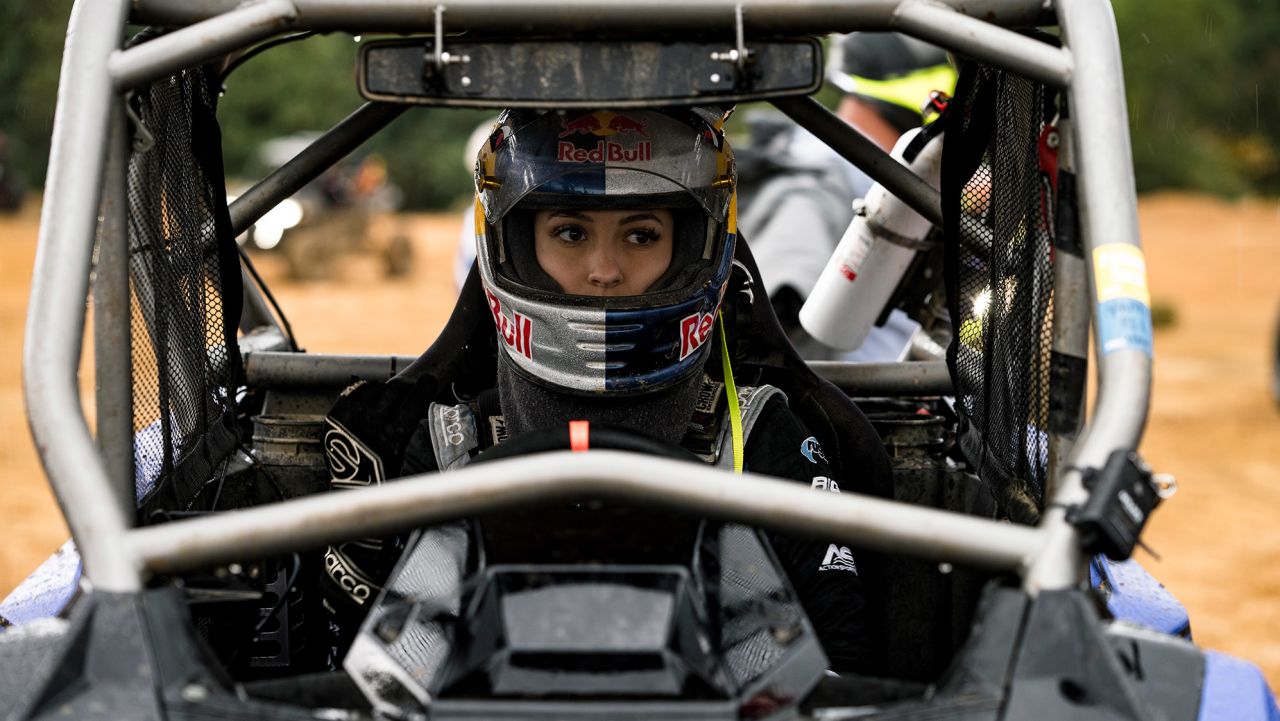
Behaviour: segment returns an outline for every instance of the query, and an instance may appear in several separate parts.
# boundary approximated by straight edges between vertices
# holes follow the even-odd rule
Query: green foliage
[[[1226,195],[1280,191],[1280,163],[1276,160],[1280,141],[1280,55],[1280,5],[1270,0],[1180,0],[1176,3],[1154,3],[1143,0],[1116,0],[1115,8],[1125,68],[1129,116],[1139,190],[1184,188]]]
[[[1280,193],[1280,42],[1280,3],[1275,0],[1179,0],[1165,3],[1148,0],[1113,0],[1124,58],[1133,151],[1139,189],[1184,188],[1230,195],[1253,192]],[[361,104],[352,79],[357,44],[347,35],[334,34],[274,48],[247,62],[229,78],[219,114],[223,129],[227,170],[253,180],[264,171],[251,163],[262,141],[299,131],[327,129]],[[10,139],[12,165],[31,187],[42,185],[47,160],[62,49],[71,0],[6,0],[0,3],[0,23],[12,30],[0,44],[0,128]],[[356,153],[377,152],[386,159],[391,179],[403,188],[406,208],[440,208],[461,202],[470,192],[471,180],[462,158],[466,137],[488,113],[419,108],[410,110]]]
[[[228,77],[218,113],[223,132],[224,157],[228,173],[253,181],[272,168],[263,167],[256,156],[263,141],[298,132],[327,130],[363,103],[352,80],[358,46],[348,34],[314,37],[268,50],[246,61]],[[438,209],[452,206],[471,192],[472,178],[463,161],[463,145],[474,127],[494,113],[413,107],[353,154],[377,153],[386,160],[389,178],[403,190],[405,209]]]
[[[72,0],[49,0],[42,2],[27,0],[9,1],[0,3],[0,27],[10,28],[0,46],[0,131],[8,136],[10,161],[17,174],[31,187],[42,186],[49,153],[56,95],[63,45]]]

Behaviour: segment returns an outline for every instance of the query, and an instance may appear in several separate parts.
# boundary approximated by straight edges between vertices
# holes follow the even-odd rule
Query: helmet
[[[846,94],[873,104],[884,118],[901,133],[919,126],[923,119],[923,110],[929,104],[931,91],[940,91],[950,95],[954,90],[957,74],[943,49],[904,35],[888,32],[854,32],[835,38],[827,71],[827,80]]]
[[[562,112],[509,110],[502,114],[479,153],[475,170],[477,253],[479,271],[504,355],[519,374],[553,391],[582,395],[646,393],[668,388],[690,378],[702,365],[730,270],[736,237],[735,172],[732,152],[721,130],[728,113],[701,107],[657,110]],[[579,296],[567,293],[539,267],[533,248],[532,210],[565,208],[616,209],[671,208],[675,221],[672,260],[664,275],[641,295],[614,297]]]

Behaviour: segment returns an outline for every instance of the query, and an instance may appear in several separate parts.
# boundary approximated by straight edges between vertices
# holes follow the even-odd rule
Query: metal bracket
[[[444,50],[443,16],[445,11],[444,5],[437,5],[434,10],[434,54],[433,61],[436,73],[442,73],[447,65],[458,63],[469,63],[471,59],[469,55],[454,56]]]
[[[753,52],[745,47],[744,36],[743,7],[741,3],[736,3],[735,8],[735,48],[722,52],[712,52],[709,57],[715,61],[731,62],[735,65],[737,77],[740,83],[746,79],[746,65],[752,58]]]
[[[154,136],[145,125],[133,107],[134,91],[130,91],[125,94],[123,100],[127,116],[133,128],[132,148],[134,152],[148,152],[155,144]]]
[[[434,36],[433,51],[431,57],[424,63],[423,80],[430,86],[444,87],[445,70],[449,65],[470,63],[471,57],[465,54],[459,55],[454,55],[444,50],[444,31],[443,16],[446,9],[444,5],[436,5],[434,11]],[[468,75],[462,75],[458,81],[464,88],[472,85],[472,78]]]

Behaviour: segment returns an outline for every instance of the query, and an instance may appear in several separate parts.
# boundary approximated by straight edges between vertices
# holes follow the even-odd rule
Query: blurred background
[[[1145,541],[1160,557],[1143,554],[1140,560],[1188,606],[1196,641],[1256,661],[1280,689],[1280,412],[1275,389],[1280,309],[1280,47],[1280,4],[1270,0],[1182,0],[1175,4],[1115,0],[1124,60],[1143,245],[1148,261],[1156,327],[1155,394],[1142,452],[1157,470],[1178,476],[1181,491],[1156,513]],[[286,253],[257,252],[256,260],[287,313],[301,344],[312,351],[419,353],[435,335],[453,304],[452,261],[472,187],[463,156],[468,137],[488,113],[421,109],[404,114],[318,189],[327,208],[359,209],[349,243],[320,278],[302,277]],[[21,343],[69,0],[8,0],[0,5],[0,27],[10,28],[0,46],[0,439],[0,598],[64,541],[67,534],[27,433],[21,398]],[[250,60],[230,77],[219,109],[230,195],[273,167],[272,155],[304,132],[326,130],[361,103],[352,80],[357,42],[337,33],[284,46]],[[86,407],[92,400],[91,373],[80,373]],[[269,233],[253,241],[258,249],[272,240]]]

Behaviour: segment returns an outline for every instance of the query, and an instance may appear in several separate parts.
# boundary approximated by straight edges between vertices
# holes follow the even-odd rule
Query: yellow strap
[[[721,352],[722,370],[729,407],[732,439],[733,467],[734,472],[740,475],[743,471],[744,453],[744,444],[741,413],[728,350],[722,313],[717,312]]]

